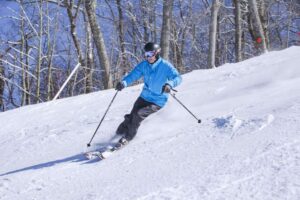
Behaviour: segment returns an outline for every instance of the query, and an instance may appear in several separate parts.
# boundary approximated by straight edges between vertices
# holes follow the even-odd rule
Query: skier
[[[125,145],[134,138],[140,125],[143,120],[151,114],[156,112],[162,108],[166,103],[171,89],[177,86],[181,83],[182,79],[180,75],[176,69],[172,64],[160,57],[160,46],[152,42],[148,42],[144,47],[144,54],[146,59],[140,63],[126,76],[121,80],[123,81],[118,82],[115,88],[116,90],[120,91],[142,77],[144,78],[144,84],[143,89],[140,95],[136,101],[130,113],[124,116],[124,120],[117,129],[116,134],[123,136],[117,144],[116,148],[120,148]]]

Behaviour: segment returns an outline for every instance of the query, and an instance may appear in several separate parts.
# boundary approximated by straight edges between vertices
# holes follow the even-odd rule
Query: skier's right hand
[[[172,89],[172,88],[167,82],[162,88],[162,93],[170,93]]]
[[[125,88],[124,84],[122,82],[118,82],[115,88],[115,90],[121,91],[121,90]]]

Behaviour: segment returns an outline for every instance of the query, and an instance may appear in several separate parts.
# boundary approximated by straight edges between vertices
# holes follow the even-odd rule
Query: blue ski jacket
[[[161,107],[165,105],[168,99],[168,94],[162,92],[162,87],[167,83],[173,88],[177,86],[181,83],[182,79],[180,75],[176,69],[172,64],[165,60],[160,57],[155,63],[151,64],[146,60],[140,63],[126,76],[122,80],[125,87],[126,87],[136,81],[142,77],[144,78],[144,84],[142,92],[140,96],[145,100],[153,103]]]

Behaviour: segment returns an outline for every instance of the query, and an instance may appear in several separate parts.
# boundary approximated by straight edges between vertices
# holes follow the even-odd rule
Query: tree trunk
[[[164,59],[169,60],[170,39],[171,22],[173,6],[173,0],[164,0],[163,3],[163,21],[161,33],[161,40],[160,44],[161,48],[161,55]]]
[[[226,41],[225,42],[226,38],[225,34],[223,40],[222,37],[220,30],[220,19],[224,16],[220,16],[221,14],[222,13],[218,13],[217,19],[216,36],[216,42],[215,59],[215,67],[222,65],[222,55],[226,55],[226,49],[224,49],[225,45],[224,45]]]
[[[143,40],[145,43],[149,42],[150,34],[150,29],[148,25],[149,18],[148,11],[148,7],[147,3],[149,3],[149,2],[142,0],[140,0],[141,8],[141,10],[142,16],[141,16],[143,31],[144,29],[143,34]]]
[[[99,59],[100,63],[104,70],[104,81],[103,86],[104,84],[104,89],[112,88],[113,86],[112,81],[112,77],[110,73],[110,65],[109,60],[106,49],[103,36],[100,27],[97,23],[96,18],[95,7],[96,9],[96,0],[85,0],[85,6],[88,17],[92,32],[94,41],[96,46]]]
[[[67,9],[67,12],[70,24],[72,40],[73,40],[77,52],[78,58],[78,60],[82,67],[86,66],[85,65],[85,63],[83,55],[81,48],[80,42],[77,36],[76,27],[76,20],[78,12],[78,10],[77,9],[75,14],[74,16],[72,11],[73,9],[73,5],[74,7],[72,0],[70,4],[69,5],[68,0],[64,0],[64,3]]]
[[[152,27],[151,31],[152,41],[156,42],[157,40],[157,20],[156,16],[157,17],[155,9],[155,7],[153,7],[153,9],[151,13],[152,14],[150,18],[151,27]],[[153,5],[157,5],[158,1],[157,3],[157,0],[153,0],[152,3]]]
[[[259,15],[261,22],[264,35],[265,38],[266,48],[269,49],[269,45],[268,28],[268,12],[266,10],[266,3],[269,3],[263,0],[259,0],[260,4],[259,8],[258,12],[259,10]]]
[[[4,68],[2,60],[2,57],[4,56],[0,55],[0,108],[3,112],[4,110],[4,105],[3,101],[4,95],[4,88],[5,84],[4,77]]]
[[[124,20],[122,7],[121,2],[121,0],[116,0],[117,5],[118,9],[118,14],[119,18],[118,22],[119,40],[121,52],[121,57],[120,66],[119,77],[123,77],[125,74],[125,73],[129,71],[128,66],[129,65],[127,59],[127,58],[125,50],[125,46],[124,29]]]
[[[217,21],[218,16],[218,12],[220,7],[220,3],[219,0],[213,0],[213,3],[211,9],[211,20],[210,24],[209,41],[209,47],[208,64],[208,68],[214,68],[215,66],[215,61],[217,38],[217,27],[218,19]]]
[[[242,32],[241,15],[241,9],[240,0],[234,0],[235,8],[235,50],[236,62],[238,62],[242,61]]]
[[[186,36],[185,30],[179,30],[183,33],[179,34],[178,33],[178,28],[175,23],[171,23],[171,31],[173,39],[170,43],[170,47],[172,54],[172,58],[170,58],[172,61],[177,70],[181,73],[184,73],[183,60],[183,51],[185,43],[185,34]],[[179,38],[179,35],[182,35],[182,38]]]
[[[289,47],[290,35],[291,26],[292,22],[293,4],[291,1],[289,7],[288,12],[289,10],[288,14],[288,18],[287,31],[287,37],[286,42],[284,47],[287,48]]]
[[[20,12],[20,30],[21,42],[20,57],[22,72],[22,85],[23,89],[22,93],[21,106],[26,105],[26,99],[28,98],[27,95],[28,95],[26,91],[27,91],[26,78],[27,72],[26,74],[27,67],[24,63],[24,54],[26,42],[25,39],[25,20],[24,13],[21,9]],[[21,0],[20,3],[22,6],[23,4],[23,0]]]
[[[138,47],[137,49],[138,45],[137,46],[138,42],[138,36],[139,32],[137,30],[136,19],[133,14],[133,7],[130,3],[128,6],[128,12],[131,14],[128,16],[132,16],[130,18],[131,30],[130,34],[132,34],[131,51],[133,55],[136,55],[137,53]]]
[[[51,100],[53,95],[52,94],[52,69],[53,55],[55,50],[56,42],[56,37],[58,29],[58,13],[56,13],[56,22],[55,26],[54,35],[53,41],[51,41],[51,37],[50,28],[51,24],[49,12],[49,6],[47,1],[47,39],[48,56],[47,54],[48,59],[48,63],[47,82],[47,101],[49,101]]]
[[[258,11],[257,4],[256,0],[249,0],[249,5],[252,12],[251,12],[253,16],[254,24],[255,28],[254,29],[258,34],[261,40],[260,40],[259,44],[261,47],[263,51],[263,52],[267,52],[267,49],[265,36],[262,25],[259,15]]]
[[[25,100],[25,104],[28,105],[32,104],[31,103],[31,98],[29,94],[30,94],[30,78],[28,74],[29,73],[25,73],[25,75],[24,79],[25,83],[24,87],[27,89],[28,93],[26,96]],[[29,55],[31,50],[31,48],[28,43],[28,39],[26,35],[24,42],[25,40],[25,51],[26,55]],[[28,56],[26,56],[25,59],[26,59],[25,62],[25,71],[29,71],[29,66],[30,60],[29,62],[30,57]]]
[[[39,35],[38,40],[39,38],[38,54],[36,70],[37,83],[36,84],[36,103],[39,103],[40,101],[40,90],[41,80],[41,76],[40,71],[41,73],[42,57],[42,49],[43,27],[43,0],[40,0],[39,5],[40,14],[39,29]]]
[[[93,78],[94,60],[94,56],[92,38],[92,34],[91,30],[90,25],[86,17],[84,17],[86,30],[86,45],[87,43],[86,59],[85,78],[85,93],[89,93],[93,91]],[[85,14],[86,16],[86,13]]]

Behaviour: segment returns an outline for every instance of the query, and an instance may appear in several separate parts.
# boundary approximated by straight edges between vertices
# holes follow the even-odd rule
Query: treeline
[[[162,48],[162,56],[172,62],[182,74],[197,69],[207,69],[220,66],[225,63],[241,61],[270,50],[277,50],[300,44],[300,0],[211,0],[74,0],[12,0],[0,3],[6,6],[6,14],[0,14],[0,25],[4,27],[0,31],[0,109],[4,111],[9,109],[51,100],[76,66],[80,66],[62,92],[60,98],[93,92],[104,89],[112,88],[117,81],[143,59],[143,45],[150,40],[159,43]]]

